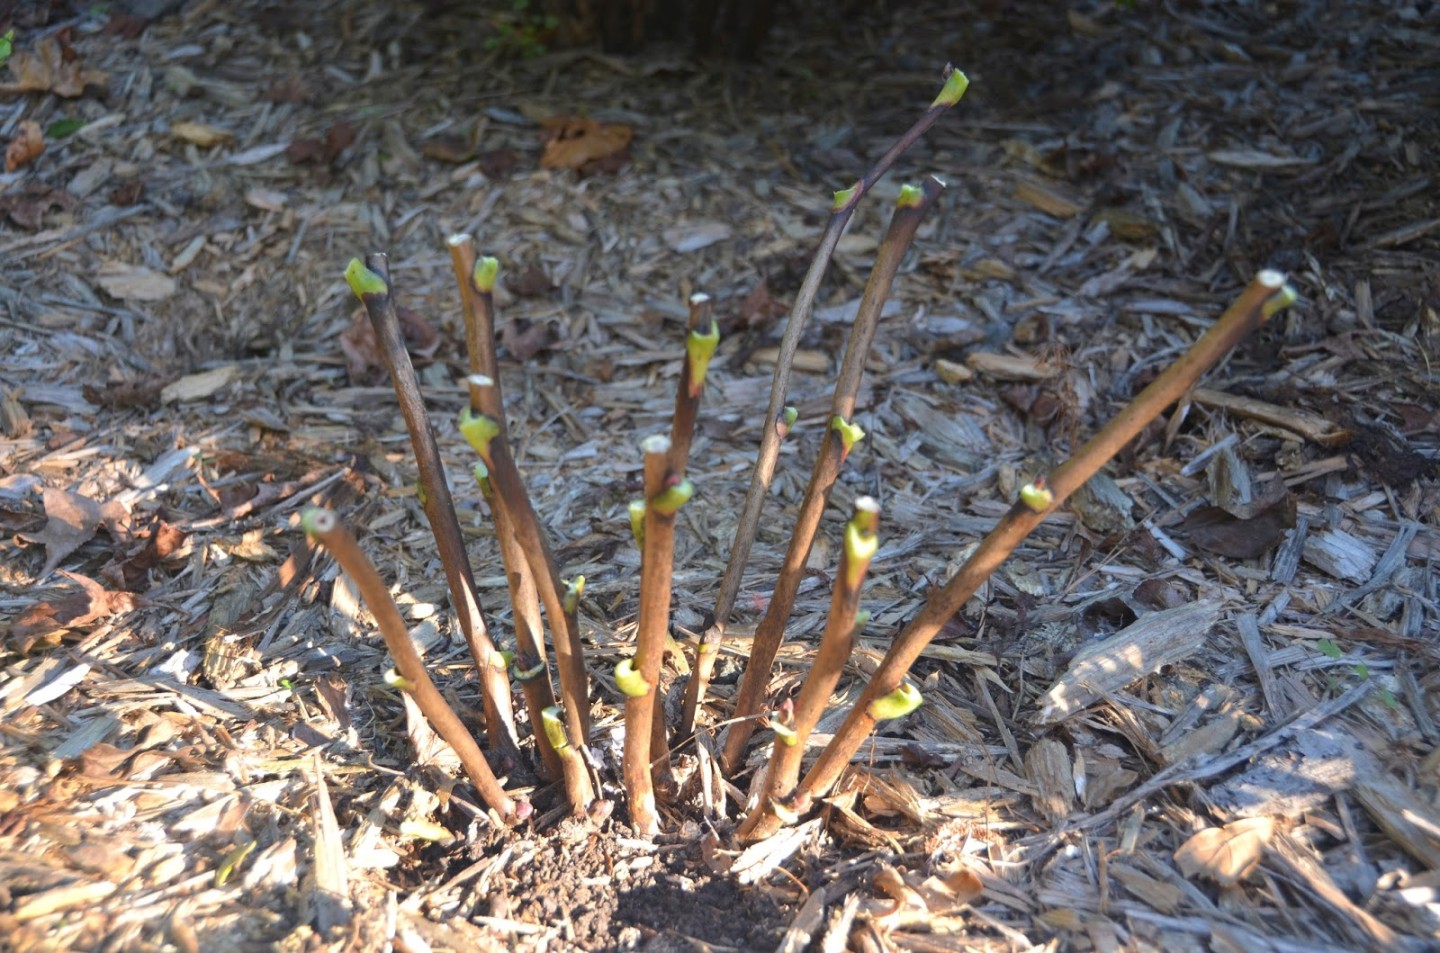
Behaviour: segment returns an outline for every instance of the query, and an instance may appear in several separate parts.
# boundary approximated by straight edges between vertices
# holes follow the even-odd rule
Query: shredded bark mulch
[[[93,5],[0,2],[15,50],[0,72],[0,530],[0,944],[19,950],[481,949],[932,950],[1425,950],[1440,947],[1440,596],[1437,592],[1440,290],[1440,7],[1431,2],[940,3],[794,5],[754,64],[705,60],[663,43],[630,57],[551,47],[546,23],[506,4],[184,2]],[[453,421],[464,400],[463,334],[444,236],[463,229],[502,262],[500,352],[516,455],[566,576],[584,574],[597,769],[615,812],[578,822],[520,765],[501,766],[540,809],[520,830],[497,830],[434,735],[385,682],[386,652],[352,586],[301,538],[297,512],[317,501],[336,508],[383,571],[446,693],[471,725],[482,725],[476,675],[451,620],[400,417],[342,269],[351,257],[385,250],[492,627],[505,642],[511,623],[493,533]],[[774,699],[794,689],[822,628],[844,512],[861,493],[880,499],[882,543],[862,600],[872,615],[819,735],[828,736],[926,590],[946,579],[1028,480],[1053,468],[1190,344],[1261,267],[1286,271],[1303,300],[1246,342],[1019,550],[930,646],[915,671],[926,704],[868,743],[819,814],[757,846],[734,842],[734,819],[770,738],[759,733],[745,774],[722,783],[707,766],[786,545],[855,305],[899,185],[931,173],[948,183],[895,284],[858,405],[866,439],[845,464],[771,684]],[[638,567],[625,506],[640,489],[640,439],[668,428],[689,293],[711,293],[723,328],[689,468],[699,490],[679,521],[673,618],[677,639],[704,630],[733,536],[784,320],[831,202],[931,101],[947,61],[968,72],[971,91],[860,206],[802,341],[790,401],[798,408],[696,742],[676,750],[677,768],[697,782],[664,806],[665,835],[631,838],[618,790],[616,660],[632,651]]]

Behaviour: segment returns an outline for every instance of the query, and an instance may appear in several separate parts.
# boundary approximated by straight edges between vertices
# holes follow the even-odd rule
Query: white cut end
[[[325,533],[337,528],[337,517],[333,510],[323,509],[313,510],[307,514],[306,521],[310,530],[316,533]]]
[[[494,380],[486,375],[478,374],[473,374],[466,377],[466,382],[468,385],[480,388],[486,388],[494,386]]]
[[[1262,285],[1271,289],[1279,289],[1284,285],[1286,278],[1283,272],[1272,269],[1266,269],[1259,272],[1255,279]]]
[[[876,514],[880,513],[881,509],[879,502],[872,497],[868,496],[860,496],[854,500],[854,506],[855,510]]]
[[[942,179],[938,176],[932,174],[930,177],[932,179],[942,188],[947,188],[947,183]]]
[[[671,446],[671,442],[668,436],[661,434],[656,434],[645,438],[642,442],[641,447],[642,451],[646,454],[661,454],[668,453]]]
[[[446,242],[448,246],[455,247],[468,243],[472,240],[472,236],[468,233],[462,232],[458,232],[447,237]]]
[[[689,297],[689,304],[693,306],[698,306],[710,301],[710,297],[707,293],[701,292],[696,292]]]

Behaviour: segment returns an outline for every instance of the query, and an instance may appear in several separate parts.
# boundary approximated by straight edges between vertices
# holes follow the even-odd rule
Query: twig
[[[690,679],[686,684],[680,723],[676,736],[681,739],[694,735],[700,706],[706,694],[723,641],[725,626],[715,619],[699,637]],[[792,406],[786,406],[779,417],[769,425],[776,431],[777,441],[782,441],[788,435],[798,416],[798,409]]]
[[[769,770],[761,799],[737,833],[742,839],[756,840],[771,836],[791,814],[784,802],[796,784],[807,740],[823,713],[853,651],[861,584],[878,544],[879,503],[869,497],[859,497],[854,504],[854,512],[847,525],[839,568],[834,582],[828,620],[817,651],[793,707],[793,724],[788,732],[777,730]]]
[[[1044,480],[1024,487],[1017,501],[949,582],[931,594],[917,616],[899,633],[847,717],[797,790],[796,799],[804,802],[828,792],[877,722],[872,706],[899,689],[910,668],[933,637],[1033,529],[1070,496],[1168,406],[1177,401],[1211,367],[1239,341],[1275,313],[1294,302],[1296,296],[1281,273],[1265,269],[1256,276],[1210,330],[1126,406],[1073,457]]]
[[[652,773],[652,759],[663,750],[663,733],[659,733],[661,748],[655,746],[656,705],[660,673],[668,628],[671,593],[675,514],[694,492],[688,480],[675,481],[667,466],[672,443],[667,437],[656,435],[643,441],[645,486],[640,599],[635,658],[622,662],[616,678],[627,697],[625,707],[625,740],[622,771],[630,808],[631,825],[638,835],[647,836],[658,832]]]
[[[552,780],[560,780],[562,773],[561,758],[552,747],[547,733],[538,729],[544,712],[554,706],[555,702],[543,640],[538,595],[534,581],[505,507],[500,505],[484,463],[477,463],[472,470],[484,498],[490,506],[494,519],[494,531],[506,573],[507,585],[510,593],[515,632],[516,654],[513,675],[520,685],[546,776]]]
[[[944,87],[923,115],[851,188],[835,193],[827,226],[788,317],[777,359],[765,421],[780,420],[786,400],[793,359],[823,278],[841,236],[860,200],[903,154],[951,107],[962,98],[969,84],[964,73],[947,64]],[[761,442],[714,612],[714,626],[720,630],[712,641],[718,643],[738,595],[741,579],[759,524],[763,503],[774,473],[781,438],[772,426],[762,429]]]
[[[305,531],[325,546],[355,584],[375,619],[401,679],[400,688],[408,692],[436,731],[455,751],[466,774],[474,784],[487,805],[494,809],[507,824],[522,820],[532,812],[530,802],[514,800],[504,791],[470,732],[435,687],[412,641],[396,606],[381,578],[352,535],[339,521],[334,512],[326,509],[310,509],[301,517]]]
[[[421,502],[429,523],[464,637],[476,661],[484,696],[484,708],[490,746],[510,757],[519,752],[511,705],[511,693],[504,662],[489,637],[433,431],[423,403],[414,369],[402,340],[388,275],[388,260],[385,254],[370,254],[364,262],[353,258],[345,272],[347,282],[366,308],[410,434],[419,474]]]
[[[477,260],[471,236],[460,232],[447,239],[461,295],[469,356],[471,412],[495,422],[494,460],[487,459],[500,503],[506,509],[547,614],[560,682],[568,732],[573,744],[588,745],[590,728],[588,686],[583,650],[575,617],[563,612],[562,584],[557,565],[511,454],[494,343],[494,286],[498,273],[498,260],[488,256]]]
[[[944,188],[939,180],[930,176],[922,187],[904,186],[862,296],[833,393],[831,407],[831,426],[826,430],[766,612],[756,631],[724,744],[721,763],[729,775],[735,773],[743,762],[745,745],[757,725],[753,717],[761,710],[764,695],[824,509],[845,457],[863,432],[851,423],[864,368],[886,298],[923,215]]]

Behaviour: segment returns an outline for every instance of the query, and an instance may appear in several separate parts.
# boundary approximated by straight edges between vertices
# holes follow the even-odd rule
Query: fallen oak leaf
[[[111,615],[132,610],[140,606],[140,599],[131,593],[109,591],[99,583],[85,576],[61,570],[61,574],[80,585],[81,590],[56,600],[42,600],[33,604],[11,624],[10,634],[13,647],[22,654],[28,654],[41,644],[48,646],[58,645],[65,631],[76,629]]]
[[[45,150],[44,134],[38,122],[31,120],[25,120],[18,124],[15,135],[7,146],[5,153],[5,172],[12,173],[39,157]]]
[[[558,116],[544,121],[541,125],[548,132],[540,161],[541,168],[561,168],[578,170],[590,163],[616,155],[629,146],[634,134],[633,127],[621,124],[603,124],[589,118]]]
[[[66,191],[53,188],[38,182],[31,182],[20,188],[0,196],[0,213],[9,218],[15,225],[30,231],[38,230],[42,226],[45,215],[52,210],[69,211],[75,207],[76,199]]]
[[[47,560],[36,580],[43,580],[65,558],[94,536],[101,519],[101,505],[89,498],[62,488],[46,487],[43,493],[43,505],[48,518],[45,527],[39,533],[23,534],[19,538],[26,542],[46,546]]]
[[[1186,877],[1201,875],[1213,880],[1222,887],[1232,887],[1257,867],[1263,855],[1264,848],[1274,836],[1276,824],[1272,817],[1241,818],[1220,828],[1207,828],[1192,836],[1175,851],[1174,859]]]
[[[52,37],[37,42],[33,50],[16,52],[8,62],[16,82],[0,85],[0,93],[51,92],[63,98],[78,98],[91,86],[103,88],[108,86],[108,76],[105,72],[84,67],[78,59],[67,59],[61,45]]]

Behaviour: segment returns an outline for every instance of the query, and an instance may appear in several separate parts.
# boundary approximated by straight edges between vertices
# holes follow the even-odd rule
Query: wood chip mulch
[[[0,945],[19,950],[477,949],[1430,951],[1440,946],[1440,598],[1437,594],[1440,292],[1440,7],[1431,2],[917,3],[790,10],[759,64],[705,63],[663,44],[631,58],[543,47],[544,32],[505,5],[188,3],[0,5],[0,30],[17,29],[0,89],[0,456]],[[1286,270],[1303,300],[1254,336],[1031,538],[929,647],[916,671],[926,704],[868,744],[820,816],[748,850],[727,837],[749,774],[667,809],[667,833],[653,842],[629,837],[622,808],[599,825],[562,820],[557,792],[533,789],[539,821],[512,833],[494,830],[443,748],[384,682],[385,650],[350,584],[296,530],[300,508],[325,501],[361,532],[452,700],[478,725],[477,681],[451,620],[398,412],[341,272],[351,256],[386,250],[493,628],[507,638],[506,582],[453,419],[463,400],[463,339],[444,236],[464,229],[501,262],[501,355],[517,456],[567,575],[584,574],[599,763],[612,756],[619,703],[609,673],[633,637],[638,562],[625,511],[640,485],[640,438],[668,427],[688,293],[710,292],[724,331],[689,466],[700,492],[679,519],[674,614],[677,635],[703,630],[733,537],[782,324],[835,190],[849,184],[930,102],[947,60],[969,73],[972,89],[860,208],[802,343],[791,399],[802,415],[786,447],[704,719],[702,767],[780,563],[854,305],[899,184],[933,172],[949,184],[895,285],[858,406],[866,434],[839,482],[773,680],[777,695],[795,687],[823,623],[843,515],[860,493],[882,501],[882,542],[863,600],[872,615],[821,736],[831,731],[894,634],[1033,476],[1054,466],[1195,339],[1260,267]]]

